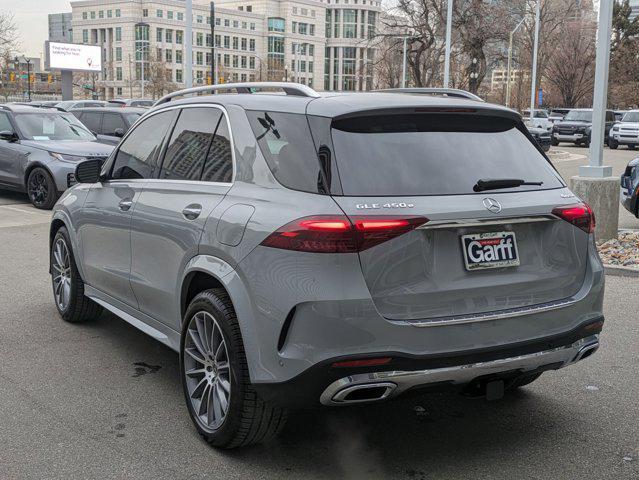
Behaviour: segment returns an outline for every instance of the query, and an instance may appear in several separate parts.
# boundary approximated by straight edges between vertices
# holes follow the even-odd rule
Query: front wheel
[[[551,145],[553,146],[557,146],[559,145],[559,141],[555,138],[553,137],[551,140]]]
[[[617,141],[613,139],[611,139],[608,141],[608,145],[610,149],[615,150],[617,149],[619,145]]]
[[[220,289],[211,289],[200,293],[193,299],[185,315],[180,348],[180,371],[185,398],[190,416],[200,434],[212,446],[228,449],[262,442],[276,435],[285,424],[287,413],[285,409],[264,402],[253,388],[250,382],[248,367],[238,320],[227,293]]]
[[[43,167],[35,167],[29,174],[27,181],[27,191],[30,201],[36,208],[49,210],[52,209],[58,197],[56,186],[54,181],[50,174]]]
[[[62,226],[56,233],[51,245],[50,260],[50,268],[52,279],[53,294],[57,310],[64,320],[71,323],[79,323],[96,318],[102,313],[102,307],[84,295],[84,284],[77,269],[67,229]]]

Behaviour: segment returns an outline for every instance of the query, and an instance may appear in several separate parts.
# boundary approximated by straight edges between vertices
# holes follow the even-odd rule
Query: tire
[[[553,137],[551,140],[551,146],[557,146],[559,145],[559,141]]]
[[[245,446],[268,440],[278,434],[284,426],[287,416],[287,410],[267,403],[258,396],[250,382],[248,366],[238,321],[228,294],[223,289],[211,289],[199,293],[191,302],[184,316],[180,349],[180,373],[188,412],[200,435],[212,446],[227,449]],[[206,339],[208,345],[202,343],[202,338]],[[226,402],[226,413],[223,406]]]
[[[612,139],[610,141],[609,139],[608,145],[610,149],[615,150],[617,149],[619,145],[617,141]]]
[[[630,150],[634,150],[636,149],[636,145],[634,144],[630,144],[629,146],[628,144],[628,149]]]
[[[50,267],[54,299],[58,312],[63,320],[72,323],[80,323],[97,318],[102,312],[102,307],[91,300],[84,295],[84,284],[77,269],[67,229],[62,226],[56,233],[51,245],[50,258]]]
[[[537,373],[531,375],[523,376],[516,379],[509,385],[507,387],[508,390],[514,390],[525,386],[530,384],[539,378],[543,373]]]
[[[48,171],[41,167],[35,167],[29,174],[26,185],[28,197],[35,208],[48,210],[52,209],[59,196],[57,190],[55,183]]]

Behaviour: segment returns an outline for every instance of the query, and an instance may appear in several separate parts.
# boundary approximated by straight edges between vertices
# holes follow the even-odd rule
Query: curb
[[[606,275],[625,277],[639,278],[639,268],[633,267],[628,267],[608,265],[604,265],[604,270]]]

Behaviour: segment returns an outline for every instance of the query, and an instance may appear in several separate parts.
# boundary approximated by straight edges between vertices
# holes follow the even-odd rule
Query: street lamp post
[[[469,78],[469,86],[471,93],[476,93],[477,89],[477,81],[479,77],[479,73],[477,71],[477,58],[473,57],[471,63]]]
[[[445,55],[444,78],[444,88],[448,88],[450,81],[450,67],[451,45],[452,24],[453,8],[453,0],[447,0],[447,15],[446,36]]]
[[[510,33],[509,38],[508,56],[507,65],[506,93],[505,106],[509,108],[510,100],[510,94],[511,72],[512,53],[513,45],[513,39],[514,35],[523,23],[526,18],[522,18],[522,19]]]
[[[27,65],[27,90],[28,100],[31,101],[31,89],[30,82],[31,84],[30,73],[30,68],[31,60],[25,56],[22,57]],[[15,64],[16,62],[18,69],[19,67],[19,58],[15,56]]]
[[[535,32],[532,66],[531,89],[530,114],[530,120],[532,124],[534,117],[534,110],[536,102],[536,84],[537,66],[538,46],[539,38],[540,16],[540,8],[541,0],[537,0],[536,3]]]
[[[407,40],[411,38],[415,38],[412,33],[411,34],[399,36],[393,38],[403,39],[403,52],[402,71],[401,88],[406,88],[407,64]]]

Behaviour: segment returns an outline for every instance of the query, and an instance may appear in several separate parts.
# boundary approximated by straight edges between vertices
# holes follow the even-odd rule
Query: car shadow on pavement
[[[560,401],[546,394],[537,393],[533,385],[514,392],[510,392],[501,400],[488,402],[482,398],[469,398],[453,393],[430,393],[379,404],[291,412],[285,428],[279,437],[265,444],[229,451],[212,450],[189,425],[186,409],[180,423],[185,426],[184,435],[202,446],[197,452],[198,457],[222,456],[233,463],[249,463],[254,468],[294,478],[337,478],[362,479],[398,477],[418,480],[446,475],[462,460],[466,466],[474,464],[485,466],[489,461],[497,461],[505,456],[520,457],[524,451],[543,447],[548,435],[557,435],[557,426],[565,423],[567,418],[578,414],[568,405],[559,405]],[[116,317],[107,313],[95,322],[81,326],[104,341],[113,342],[119,346],[119,354],[136,359],[128,375],[136,377],[153,374],[153,389],[160,389],[166,396],[182,401],[177,354]],[[170,405],[171,410],[180,411],[180,405]]]

